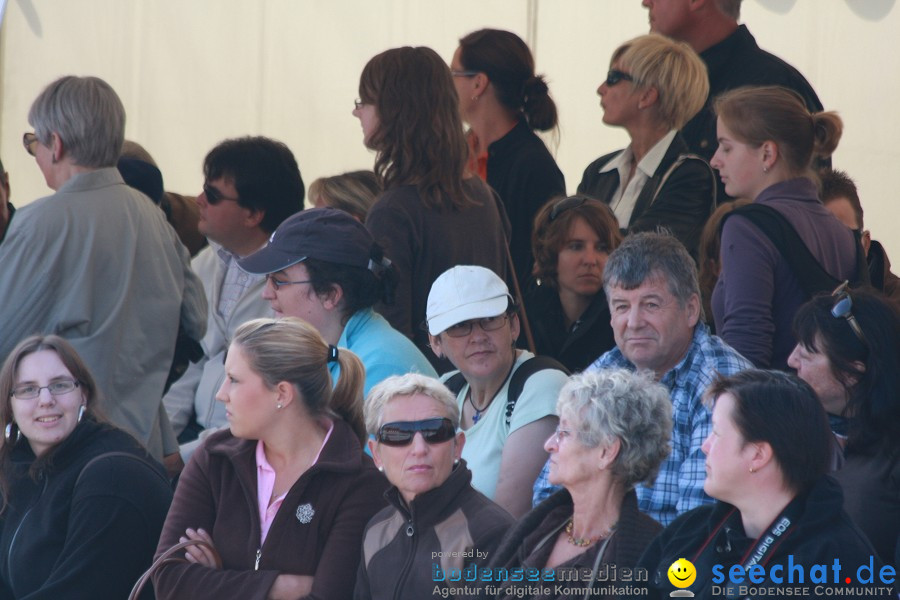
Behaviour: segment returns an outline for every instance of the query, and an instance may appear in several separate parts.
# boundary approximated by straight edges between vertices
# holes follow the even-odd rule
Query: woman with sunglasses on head
[[[560,421],[556,432],[547,439],[543,447],[551,454],[549,480],[564,488],[540,504],[518,522],[492,557],[489,567],[511,569],[521,568],[552,569],[558,581],[562,571],[599,574],[603,565],[633,569],[642,553],[662,527],[653,519],[639,511],[634,486],[643,481],[654,481],[661,462],[669,455],[672,424],[672,408],[667,389],[646,375],[619,369],[610,369],[572,376],[560,392],[557,405]],[[545,599],[615,597],[598,589],[608,585],[607,581],[582,580],[580,575],[573,587],[592,591],[573,594],[555,592],[527,597]],[[505,590],[497,598],[520,598],[526,586],[534,586],[533,582],[504,585]]]
[[[346,599],[352,597],[353,579],[347,575],[356,571],[363,530],[370,518],[385,505],[382,496],[387,484],[361,450],[366,437],[362,416],[363,367],[354,354],[327,344],[312,326],[298,318],[249,320],[235,332],[226,359],[226,378],[216,398],[225,404],[230,430],[213,433],[193,455],[181,477],[157,550],[158,555],[184,540],[203,540],[213,545],[221,556],[222,568],[218,568],[208,548],[193,545],[185,553],[189,563],[166,564],[153,576],[158,598],[273,599]],[[328,366],[333,360],[340,364],[340,376],[333,390]]]
[[[436,588],[445,589],[457,585],[451,581],[451,572],[485,564],[514,520],[508,513],[471,486],[472,475],[461,455],[466,435],[458,430],[460,413],[455,398],[438,380],[417,374],[390,377],[373,388],[366,400],[365,413],[367,430],[371,437],[368,444],[376,464],[392,484],[386,495],[390,505],[375,516],[367,525],[354,599],[432,598]]]
[[[760,597],[769,598],[797,595],[822,597],[831,595],[892,597],[890,584],[886,588],[879,578],[882,566],[871,545],[842,508],[843,496],[839,485],[827,474],[834,441],[823,409],[811,387],[797,377],[782,372],[751,369],[713,382],[705,394],[712,411],[712,431],[701,447],[706,455],[706,477],[703,489],[718,502],[683,513],[652,542],[637,565],[649,571],[649,599],[677,597],[673,563],[684,558],[694,570],[687,573],[687,585],[676,584],[697,599]],[[873,576],[866,585],[862,581],[870,565]],[[808,586],[805,593],[796,590]]]
[[[715,175],[705,160],[689,153],[687,144],[677,131],[704,106],[709,87],[706,68],[701,58],[687,44],[651,33],[622,44],[614,53],[606,79],[597,90],[604,113],[602,122],[626,129],[631,141],[625,149],[601,157],[590,164],[585,170],[577,191],[606,202],[612,209],[624,232],[653,231],[661,227],[668,229],[695,257],[704,223],[715,206]]]
[[[850,290],[845,287],[832,296],[821,295],[800,307],[794,321],[794,330],[798,343],[788,360],[788,365],[813,388],[829,416],[831,427],[844,449],[843,466],[834,475],[844,489],[844,508],[870,539],[882,559],[900,569],[900,555],[894,555],[900,536],[900,368],[900,316],[895,306],[879,293],[862,290]]]
[[[125,599],[135,580],[149,565],[173,494],[164,470],[131,435],[105,422],[98,414],[99,393],[93,376],[71,345],[58,336],[30,336],[15,346],[0,371],[0,427],[4,427],[4,441],[0,443],[0,598],[71,599],[80,598]]]
[[[828,157],[836,148],[842,132],[842,121],[835,112],[810,113],[799,95],[779,86],[737,88],[722,94],[715,101],[719,146],[710,163],[719,173],[729,196],[754,200],[752,204],[735,210],[724,217],[721,232],[721,271],[711,299],[717,334],[757,366],[786,370],[788,357],[796,343],[790,326],[799,307],[818,291],[831,288],[843,279],[855,282],[866,276],[865,257],[854,233],[828,211],[819,199],[812,164],[816,157]]]
[[[615,217],[606,204],[581,195],[548,202],[537,214],[532,237],[532,247],[535,260],[534,273],[537,285],[524,296],[537,353],[557,359],[572,372],[581,371],[602,354],[616,345],[610,322],[611,316],[602,286],[603,270],[609,254],[618,246],[622,239]]]
[[[462,453],[473,473],[473,486],[497,503],[516,518],[530,510],[532,486],[548,456],[541,444],[556,426],[555,399],[567,376],[563,366],[548,357],[539,357],[515,347],[520,325],[513,301],[505,284],[495,273],[478,266],[457,266],[443,273],[433,284],[428,299],[427,324],[432,351],[439,357],[448,359],[457,370],[443,375],[442,380],[457,397],[461,427],[466,433],[467,442]]]
[[[462,119],[471,126],[467,136],[470,151],[469,166],[495,190],[503,201],[512,226],[510,249],[518,278],[524,287],[532,274],[531,233],[535,214],[548,199],[566,194],[565,180],[553,157],[535,131],[549,131],[558,129],[557,109],[543,76],[535,74],[534,58],[525,42],[512,32],[495,29],[481,29],[462,37],[451,61],[451,71],[459,98],[459,108]]]
[[[388,50],[372,58],[366,65],[360,77],[358,101],[353,113],[361,122],[365,145],[376,152],[375,173],[384,191],[367,214],[366,225],[396,268],[398,281],[394,305],[379,304],[378,309],[393,326],[412,339],[427,356],[428,337],[419,326],[425,319],[426,300],[431,283],[446,269],[459,264],[479,264],[505,277],[507,273],[506,234],[509,224],[502,206],[484,182],[466,172],[467,149],[457,105],[457,97],[449,67],[433,50],[425,47],[402,47]]]

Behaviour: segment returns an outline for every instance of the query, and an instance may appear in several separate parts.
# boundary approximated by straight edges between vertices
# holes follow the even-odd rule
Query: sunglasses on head
[[[558,201],[552,208],[549,215],[549,222],[553,222],[559,215],[567,210],[581,206],[587,202],[587,198],[583,196],[572,196]]]
[[[624,80],[625,81],[633,82],[634,80],[633,76],[629,74],[619,70],[615,69],[609,69],[606,79],[606,84],[610,87],[614,86],[620,82]]]
[[[832,317],[845,319],[861,343],[867,348],[870,346],[858,322],[852,312],[853,303],[849,291],[849,282],[845,281],[833,291],[831,296],[835,298],[831,311]]]
[[[377,441],[388,446],[399,447],[409,445],[413,440],[416,433],[421,433],[425,442],[429,444],[436,444],[445,442],[453,438],[456,433],[455,428],[450,420],[446,418],[433,418],[417,421],[404,421],[388,423],[380,428],[377,435]]]

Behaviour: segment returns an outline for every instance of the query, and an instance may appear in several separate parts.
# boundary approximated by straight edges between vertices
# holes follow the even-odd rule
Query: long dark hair
[[[827,357],[833,376],[848,391],[848,401],[843,415],[849,418],[847,450],[865,453],[886,452],[891,455],[900,454],[900,340],[900,313],[896,307],[877,292],[860,289],[848,291],[852,304],[852,313],[865,337],[865,342],[859,339],[847,321],[832,315],[835,298],[827,294],[819,295],[799,308],[794,320],[794,334],[799,343],[810,351],[823,353]]]
[[[367,143],[377,152],[374,170],[384,191],[402,185],[415,185],[425,205],[438,210],[460,208],[475,201],[464,192],[463,179],[468,152],[458,108],[458,98],[448,66],[434,51],[426,47],[402,47],[385,51],[369,60],[362,72],[359,85],[359,95],[362,103],[375,105],[379,124]]]

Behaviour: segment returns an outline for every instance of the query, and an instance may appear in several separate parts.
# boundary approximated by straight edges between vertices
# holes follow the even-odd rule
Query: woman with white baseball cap
[[[537,358],[529,352],[514,348],[521,327],[515,304],[504,281],[489,269],[477,266],[456,266],[442,273],[432,285],[427,302],[427,325],[431,347],[437,356],[447,358],[458,370],[445,374],[441,379],[456,394],[461,413],[460,426],[466,433],[467,442],[462,453],[473,473],[472,485],[518,518],[530,509],[530,488],[547,458],[543,443],[556,428],[555,401],[568,376],[563,367],[551,359]]]

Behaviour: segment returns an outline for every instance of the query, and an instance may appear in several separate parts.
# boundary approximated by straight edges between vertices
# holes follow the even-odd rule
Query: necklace
[[[482,413],[486,411],[500,392],[504,387],[512,374],[515,367],[517,355],[514,351],[512,364],[503,382],[488,402],[480,410],[475,404],[472,395],[471,386],[469,386],[467,397],[470,404],[475,412],[472,416],[472,421],[473,425],[477,423],[481,417]]]
[[[567,539],[569,543],[578,547],[588,547],[600,540],[607,538],[612,534],[616,527],[617,523],[613,523],[602,535],[594,538],[575,538],[572,533],[574,528],[574,516],[569,519],[565,529],[567,535]]]

